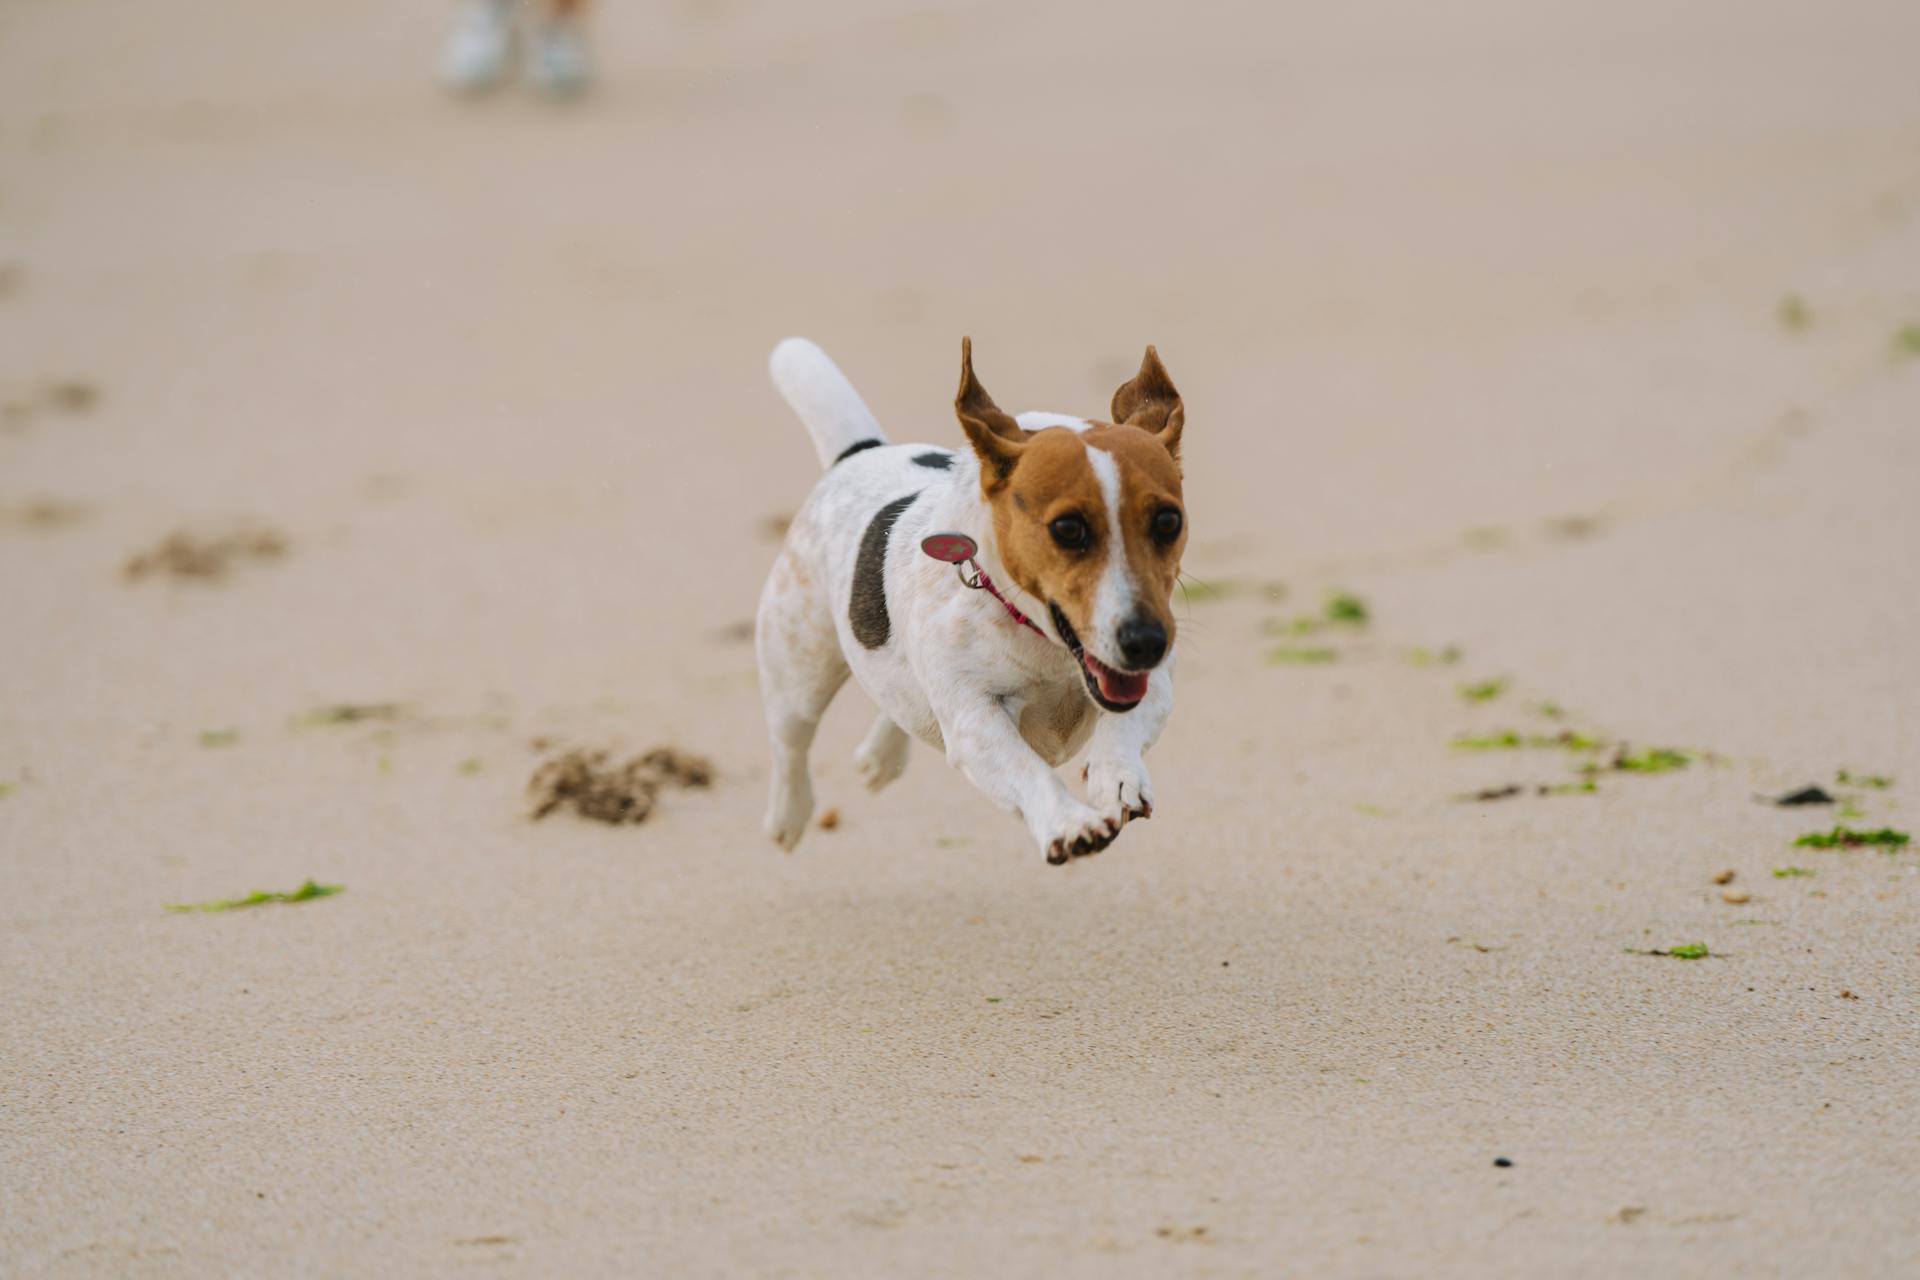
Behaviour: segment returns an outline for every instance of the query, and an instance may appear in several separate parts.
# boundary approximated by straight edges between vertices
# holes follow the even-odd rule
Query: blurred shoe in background
[[[552,97],[571,97],[583,91],[589,82],[590,70],[580,22],[568,12],[559,12],[534,33],[528,56],[528,71],[536,86]]]
[[[475,94],[495,88],[511,74],[517,41],[515,13],[522,0],[469,0],[461,10],[439,60],[439,77],[454,92]],[[526,41],[526,70],[536,88],[553,98],[575,97],[588,86],[590,70],[582,17],[583,0],[546,0],[538,6],[546,11]]]
[[[470,0],[461,12],[439,59],[439,77],[448,88],[460,93],[479,93],[494,87],[506,78],[513,50],[514,38],[511,0]]]

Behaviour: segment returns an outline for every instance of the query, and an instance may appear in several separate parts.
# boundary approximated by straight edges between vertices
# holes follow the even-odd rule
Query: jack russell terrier
[[[971,449],[889,444],[874,416],[836,365],[813,342],[791,337],[774,348],[769,365],[776,386],[810,432],[826,473],[792,522],[758,604],[755,644],[773,757],[766,834],[790,851],[799,843],[815,805],[807,757],[819,720],[850,672],[881,710],[854,757],[867,787],[877,791],[903,773],[912,734],[938,749],[996,804],[1020,817],[1050,864],[1099,852],[1129,819],[1152,816],[1152,789],[1142,755],[1157,739],[1171,711],[1174,625],[1170,603],[1186,538],[1179,453],[1184,414],[1180,396],[1151,345],[1137,374],[1113,394],[1110,423],[1051,413],[1009,415],[998,408],[973,374],[969,340],[963,340],[956,412]],[[1053,770],[1089,744],[1086,803],[1073,796]]]

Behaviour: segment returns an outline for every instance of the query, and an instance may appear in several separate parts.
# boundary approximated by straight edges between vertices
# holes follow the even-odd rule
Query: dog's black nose
[[[1152,668],[1164,658],[1168,645],[1168,638],[1165,626],[1157,619],[1143,615],[1135,615],[1122,622],[1117,629],[1116,639],[1121,655],[1130,668],[1137,671]]]

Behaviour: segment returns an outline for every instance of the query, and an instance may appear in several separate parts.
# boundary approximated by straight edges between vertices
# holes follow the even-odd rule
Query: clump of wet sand
[[[80,415],[88,413],[98,406],[103,393],[97,383],[83,377],[57,377],[42,380],[32,387],[14,390],[0,399],[0,431],[14,433],[23,432],[42,411],[68,415]],[[4,294],[4,282],[0,280],[0,294]]]
[[[45,404],[59,412],[74,414],[89,412],[98,405],[101,395],[98,385],[85,378],[65,377],[45,380],[41,388],[41,399]]]
[[[13,526],[38,531],[45,531],[67,526],[85,519],[90,513],[89,508],[82,504],[46,497],[37,497],[12,506],[0,506],[0,526]]]
[[[644,822],[652,813],[659,794],[665,787],[702,788],[710,786],[714,775],[712,763],[704,757],[663,745],[617,765],[611,762],[611,752],[599,749],[572,749],[546,760],[533,774],[528,787],[533,806],[531,818],[539,820],[564,807],[571,807],[579,816],[613,825]]]
[[[203,537],[181,530],[168,535],[151,549],[128,558],[122,574],[131,583],[153,576],[208,582],[224,580],[235,566],[245,563],[280,560],[286,553],[289,545],[284,535],[269,528],[244,528],[213,537]]]

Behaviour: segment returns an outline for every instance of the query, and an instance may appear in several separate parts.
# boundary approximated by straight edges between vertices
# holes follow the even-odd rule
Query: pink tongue
[[[1150,673],[1125,673],[1114,670],[1096,662],[1090,662],[1103,696],[1112,702],[1121,704],[1136,702],[1144,697],[1148,686]]]

